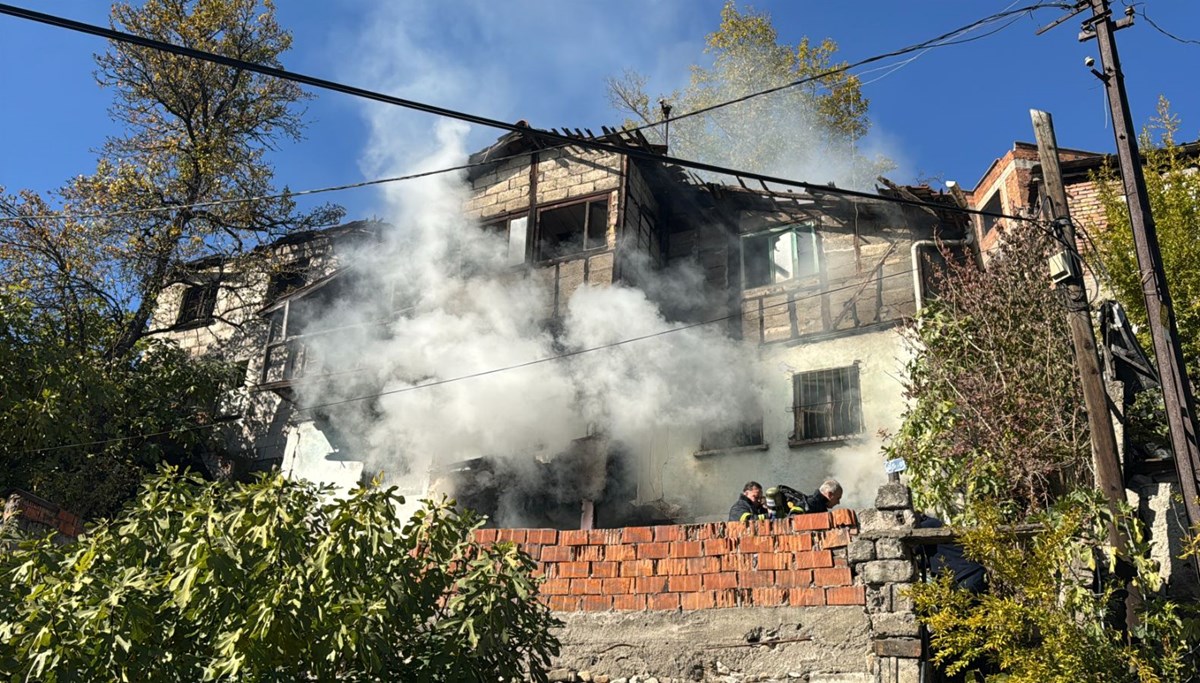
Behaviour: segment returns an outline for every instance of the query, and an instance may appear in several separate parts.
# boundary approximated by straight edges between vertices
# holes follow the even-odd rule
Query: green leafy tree
[[[984,270],[952,261],[939,275],[937,300],[930,302],[908,332],[915,354],[907,369],[906,389],[911,402],[901,427],[888,444],[891,457],[905,457],[918,504],[943,511],[956,521],[969,521],[979,502],[1005,505],[1012,520],[1045,508],[1056,497],[1090,482],[1090,446],[1086,417],[1063,306],[1042,265],[1055,244],[1044,231],[1025,226],[1005,236],[1002,247]]]
[[[1116,517],[1133,550],[1121,559],[1133,563],[1134,585],[1150,599],[1142,605],[1132,640],[1112,622],[1120,612],[1123,580],[1115,575],[1117,556],[1107,541],[1107,524],[1112,518],[1106,501],[1093,491],[1079,490],[1066,495],[1029,519],[1036,533],[1018,534],[1008,522],[1011,516],[997,505],[983,504],[977,508],[976,525],[962,534],[961,542],[968,554],[989,568],[989,590],[978,596],[955,587],[948,576],[937,582],[915,585],[911,592],[918,614],[930,629],[935,660],[951,675],[973,670],[985,673],[987,679],[1009,683],[1078,682],[1180,682],[1189,680],[1197,665],[1188,638],[1195,621],[1177,604],[1154,597],[1161,580],[1145,558],[1146,544],[1138,523],[1127,508]]]
[[[480,546],[471,537],[481,520],[446,503],[426,502],[407,522],[397,511],[403,501],[392,489],[364,488],[341,500],[309,484],[268,475],[248,484],[208,483],[167,470],[146,482],[135,504],[117,519],[95,528],[73,545],[56,546],[48,540],[27,541],[0,559],[0,668],[21,680],[256,681],[338,680],[357,681],[449,681],[546,680],[545,669],[559,646],[549,629],[557,622],[536,598],[535,564],[511,542]]]
[[[751,170],[779,172],[816,169],[819,162],[829,166],[830,154],[853,155],[854,146],[868,131],[867,106],[858,77],[842,72],[671,124],[669,142],[673,152],[682,157]],[[652,124],[661,120],[658,99],[670,102],[674,116],[823,73],[841,64],[834,61],[838,45],[828,38],[816,44],[804,37],[796,46],[782,44],[768,14],[748,8],[741,11],[733,0],[723,6],[719,28],[707,36],[706,51],[711,57],[711,66],[693,65],[689,87],[655,99],[646,92],[646,78],[632,70],[607,81],[612,106],[631,117],[632,125]]]
[[[287,197],[243,202],[226,201],[277,194],[266,153],[301,135],[303,92],[293,84],[231,68],[115,42],[97,58],[97,81],[114,92],[112,114],[124,129],[102,146],[94,173],[78,176],[50,198],[27,190],[7,195],[0,187],[0,283],[5,299],[5,354],[13,360],[4,368],[0,439],[6,446],[0,471],[9,477],[4,483],[29,488],[83,514],[111,514],[135,490],[137,478],[163,460],[200,466],[193,447],[191,460],[167,456],[168,445],[126,437],[172,430],[171,441],[187,443],[209,432],[185,430],[203,424],[214,400],[211,384],[199,372],[223,378],[229,374],[203,364],[187,369],[185,357],[153,341],[172,326],[150,327],[151,316],[165,287],[194,281],[195,262],[236,263],[239,256],[291,230],[310,228],[337,220],[341,210],[328,207],[301,214]],[[276,22],[271,0],[151,0],[112,5],[112,27],[128,32],[249,61],[279,66],[279,55],[290,47],[291,35]],[[228,291],[254,282],[246,272],[221,282],[223,298],[256,307],[261,299]],[[98,475],[99,486],[89,489],[81,484]],[[102,445],[65,448],[100,441]],[[21,429],[27,419],[35,429]],[[244,258],[238,269],[251,267]]]
[[[1154,218],[1167,281],[1170,289],[1186,370],[1195,388],[1200,372],[1200,238],[1200,176],[1194,151],[1176,142],[1180,121],[1170,111],[1168,102],[1160,97],[1158,113],[1144,132],[1140,146],[1145,158],[1146,189]],[[1131,319],[1140,328],[1139,337],[1145,349],[1152,350],[1141,283],[1123,187],[1113,168],[1106,168],[1097,177],[1106,226],[1092,229],[1110,285]]]

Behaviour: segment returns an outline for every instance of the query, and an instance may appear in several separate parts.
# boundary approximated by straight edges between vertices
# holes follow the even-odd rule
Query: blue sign
[[[902,457],[885,461],[885,472],[888,474],[893,474],[905,471],[908,468],[905,461]]]

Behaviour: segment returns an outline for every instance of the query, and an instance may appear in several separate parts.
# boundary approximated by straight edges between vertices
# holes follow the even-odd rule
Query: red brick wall
[[[50,529],[54,529],[65,536],[73,539],[83,532],[83,522],[78,516],[52,503],[20,490],[12,490],[7,496],[2,518],[6,522],[15,517],[19,526],[27,531],[37,534],[44,533]]]
[[[746,606],[780,606],[865,605],[865,587],[854,585],[845,551],[857,529],[854,511],[842,508],[831,513],[806,514],[783,520],[589,530],[514,529],[482,529],[475,532],[479,542],[515,541],[538,562],[544,579],[540,598],[555,611],[656,610],[690,610]]]

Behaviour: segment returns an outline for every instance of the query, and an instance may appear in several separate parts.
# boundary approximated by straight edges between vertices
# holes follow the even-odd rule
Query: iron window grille
[[[184,293],[181,301],[179,313],[176,322],[177,326],[201,324],[206,324],[211,321],[215,310],[218,287],[216,282],[189,287]]]
[[[844,439],[859,434],[863,428],[858,364],[847,367],[799,373],[793,376],[793,399],[794,430],[789,439],[791,445]]]

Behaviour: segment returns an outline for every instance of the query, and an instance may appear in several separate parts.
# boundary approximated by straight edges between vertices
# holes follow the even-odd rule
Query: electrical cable
[[[1191,44],[1200,45],[1200,40],[1183,38],[1168,31],[1152,20],[1146,13],[1143,7],[1138,13],[1158,32],[1171,39],[1184,44]]]
[[[1035,4],[1012,10],[1006,10],[981,19],[931,39],[886,53],[866,58],[853,63],[841,65],[817,74],[799,79],[777,86],[758,91],[671,117],[626,130],[643,130],[695,116],[763,96],[809,83],[879,61],[925,49],[963,44],[987,37],[998,31],[1008,27],[1012,22],[994,31],[967,39],[955,41],[941,42],[986,24],[1009,16],[1030,13],[1035,10],[1049,8],[1070,9],[1072,4],[1064,2],[1052,2]]]
[[[726,321],[742,315],[740,311],[729,315],[674,327],[654,333],[626,339],[594,347],[589,347],[504,367],[496,368],[384,392],[300,408],[298,412],[312,410],[432,387],[555,361],[628,344],[710,324]],[[24,455],[115,443],[141,438],[150,438],[175,433],[209,429],[238,422],[245,418],[232,419],[208,424],[86,442],[74,443],[15,452],[11,455]],[[761,311],[787,305],[894,277],[913,274],[912,268],[840,287],[823,290],[780,303],[763,306]]]
[[[715,174],[732,176],[806,190],[814,195],[827,194],[860,198],[975,215],[1025,220],[1021,218],[953,205],[945,205],[898,197],[890,197],[859,191],[784,178],[673,157],[636,148],[532,128],[347,85],[270,66],[246,61],[152,39],[0,3],[0,13],[121,42],[283,79],[301,84],[403,107],[439,116],[525,135],[560,146],[576,146],[625,156],[647,162],[669,164]],[[1011,11],[1010,14],[1042,7],[1054,7],[1060,4],[1039,4]],[[883,55],[879,59],[894,55]]]

